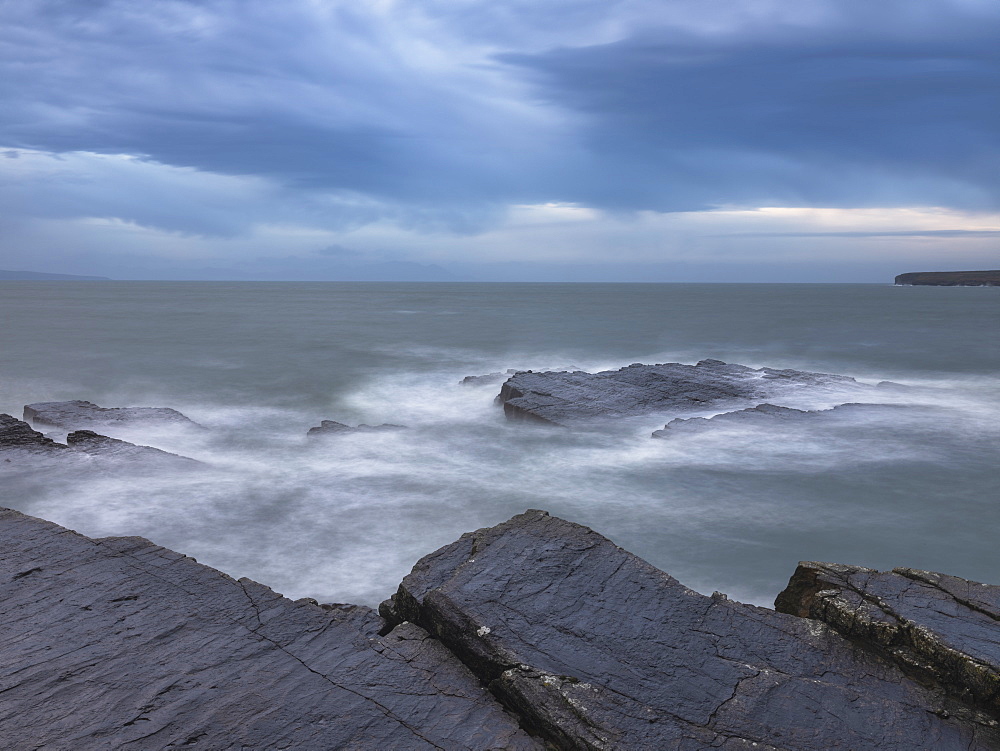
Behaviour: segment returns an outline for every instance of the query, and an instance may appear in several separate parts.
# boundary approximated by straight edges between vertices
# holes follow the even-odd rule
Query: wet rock
[[[424,630],[412,624],[398,627],[388,636],[377,635],[384,622],[368,607],[323,608],[306,599],[293,602],[250,580],[237,580],[141,538],[91,539],[48,522],[0,509],[0,749],[86,749],[90,751],[192,747],[215,751],[257,749],[540,749],[542,744],[527,736],[466,668]]]
[[[944,688],[951,695],[993,711],[1000,709],[1000,588],[941,574],[905,568],[884,572],[858,567],[805,561],[799,565],[788,586],[776,599],[775,606],[779,611],[824,622],[848,638],[879,650],[915,678]]]
[[[46,425],[70,430],[95,427],[151,422],[177,423],[194,427],[195,423],[181,413],[171,408],[134,407],[112,408],[104,408],[90,402],[81,400],[58,402],[46,402],[30,404],[24,407],[24,420],[36,425]]]
[[[390,424],[373,425],[361,424],[354,427],[332,420],[322,420],[320,425],[309,429],[306,436],[316,437],[357,433],[392,431],[406,429],[405,426]]]
[[[864,649],[817,621],[696,593],[587,528],[532,510],[496,527],[469,534],[419,561],[393,597],[379,608],[390,624],[417,623],[454,652],[527,727],[559,749],[769,749],[819,751],[835,748],[888,751],[997,748],[1000,740],[993,717],[910,680],[896,664]]]
[[[512,376],[504,383],[497,399],[509,420],[538,422],[565,425],[604,418],[642,415],[662,411],[696,408],[734,400],[761,399],[789,393],[801,388],[832,387],[839,389],[867,389],[848,376],[766,368],[759,369],[708,359],[693,365],[674,363],[650,365],[634,364],[616,371],[604,371],[594,374],[583,372],[520,372]]]
[[[749,408],[723,413],[710,417],[676,418],[665,425],[663,429],[652,432],[654,438],[667,438],[679,434],[693,434],[702,433],[717,427],[748,427],[756,425],[768,426],[784,422],[797,423],[807,420],[858,415],[874,416],[886,412],[891,413],[910,409],[909,405],[870,404],[862,403],[847,403],[823,410],[802,410],[765,403]]]
[[[0,451],[13,450],[50,454],[66,451],[68,447],[58,443],[32,428],[27,423],[7,414],[0,414]]]
[[[506,372],[497,372],[480,375],[473,375],[467,376],[460,381],[458,385],[476,385],[497,383],[501,382],[511,375],[518,372],[518,369],[511,368],[506,370]]]
[[[130,462],[141,462],[158,465],[170,464],[180,466],[194,466],[202,464],[193,459],[168,452],[153,447],[138,445],[101,435],[89,430],[78,430],[67,435],[67,444],[70,448],[98,457]]]

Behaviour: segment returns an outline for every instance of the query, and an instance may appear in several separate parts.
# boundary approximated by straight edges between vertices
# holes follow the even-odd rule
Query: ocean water
[[[292,597],[373,604],[389,595],[418,558],[472,529],[495,524],[528,508],[539,508],[594,528],[697,590],[769,605],[801,559],[830,561],[884,568],[907,565],[1000,584],[1000,289],[836,285],[5,282],[0,284],[0,409],[19,417],[25,403],[84,398],[105,406],[173,406],[208,429],[133,427],[100,432],[198,459],[205,465],[197,470],[138,474],[122,470],[0,463],[0,503],[95,536],[141,535],[235,576],[248,576]],[[907,406],[835,419],[714,430],[657,441],[649,435],[678,413],[633,418],[582,431],[507,423],[493,402],[501,382],[459,385],[461,378],[514,368],[603,370],[640,362],[694,362],[704,359],[850,375],[867,384],[887,379],[910,387],[863,399]],[[306,430],[323,420],[407,425],[407,430],[306,440]],[[813,410],[858,400],[858,395],[813,389],[777,403]]]

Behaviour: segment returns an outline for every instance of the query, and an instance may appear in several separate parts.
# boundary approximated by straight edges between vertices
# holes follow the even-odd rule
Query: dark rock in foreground
[[[738,399],[764,399],[804,387],[831,386],[839,388],[864,388],[851,377],[837,375],[765,368],[759,369],[707,359],[692,366],[676,363],[650,365],[634,364],[616,371],[605,371],[593,374],[582,372],[519,372],[505,382],[497,399],[509,420],[522,420],[564,425],[603,418],[634,416],[675,409],[688,409]]]
[[[697,593],[590,530],[535,510],[495,527],[475,532],[421,560],[380,612],[391,622],[420,624],[463,660],[526,727],[561,749],[788,749],[825,751],[832,748],[908,751],[915,749],[989,749],[1000,743],[993,718],[908,679],[896,665],[817,622]]]
[[[823,621],[846,637],[873,646],[919,680],[943,687],[949,694],[992,711],[1000,710],[1000,588],[941,574],[905,568],[884,572],[853,566],[810,562],[800,563],[787,588],[774,603],[779,611]]]
[[[269,749],[541,749],[442,645],[417,626],[406,625],[381,638],[382,620],[370,608],[347,606],[324,608],[306,600],[293,602],[246,578],[238,581],[141,538],[92,539],[12,510],[0,512],[0,749],[94,750],[192,748],[218,750]]]
[[[359,433],[390,431],[405,429],[405,426],[390,424],[383,424],[374,426],[365,424],[360,424],[354,427],[332,420],[322,420],[320,426],[309,428],[307,436],[313,437]]]
[[[909,409],[906,405],[847,403],[823,410],[802,410],[765,403],[750,408],[723,413],[706,418],[676,418],[665,425],[663,429],[652,432],[654,438],[668,438],[677,434],[702,433],[716,427],[742,427],[756,425],[766,425],[784,422],[795,423],[810,419],[853,414],[873,414],[880,411],[899,410]]]
[[[30,404],[24,407],[24,420],[36,425],[44,425],[68,429],[75,429],[146,422],[165,422],[196,426],[198,425],[176,410],[169,408],[134,407],[112,408],[104,408],[90,402],[81,400],[59,402],[46,402]]]
[[[496,749],[804,751],[983,751],[1000,748],[996,678],[1000,657],[1000,588],[906,568],[887,573],[830,564],[802,563],[776,604],[782,613],[696,593],[591,530],[534,510],[468,535],[420,560],[379,614],[366,607],[293,602],[248,579],[237,580],[141,538],[92,539],[14,511],[0,509],[0,748],[89,750],[194,748],[228,749]]]
[[[67,446],[94,456],[129,461],[139,461],[160,464],[174,464],[186,466],[200,465],[198,461],[152,447],[138,445],[101,435],[89,430],[78,430],[67,435]]]
[[[984,271],[929,272],[912,272],[899,275],[895,277],[894,283],[898,285],[964,286],[1000,286],[1000,270],[988,270]]]

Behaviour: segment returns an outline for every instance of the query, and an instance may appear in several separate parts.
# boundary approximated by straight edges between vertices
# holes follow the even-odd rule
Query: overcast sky
[[[904,271],[1000,267],[1000,1],[983,0],[4,0],[0,16],[0,268],[146,279],[433,279],[613,281],[885,281]]]

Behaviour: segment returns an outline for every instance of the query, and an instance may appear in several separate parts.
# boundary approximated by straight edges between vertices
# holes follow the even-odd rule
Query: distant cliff
[[[981,271],[927,272],[914,272],[901,274],[895,277],[895,284],[900,285],[966,286],[1000,286],[1000,270],[987,270]]]

